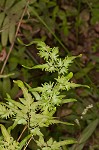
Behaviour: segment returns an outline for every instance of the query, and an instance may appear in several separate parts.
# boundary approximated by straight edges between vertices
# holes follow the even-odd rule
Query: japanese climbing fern
[[[55,78],[53,82],[49,82],[49,83],[46,82],[39,87],[33,88],[19,80],[13,82],[16,84],[20,87],[23,92],[23,98],[19,98],[19,102],[14,100],[7,94],[6,103],[0,103],[0,117],[5,119],[9,119],[9,117],[12,121],[13,123],[7,130],[1,123],[0,127],[1,126],[2,135],[0,138],[0,150],[21,150],[24,146],[24,150],[29,145],[25,143],[31,138],[36,142],[39,150],[59,150],[61,146],[75,143],[77,141],[73,140],[66,140],[57,142],[55,141],[51,138],[46,142],[45,143],[43,132],[42,134],[41,128],[43,127],[47,127],[52,124],[57,123],[63,123],[69,125],[73,125],[71,124],[66,122],[62,122],[53,117],[56,111],[58,106],[62,105],[64,103],[74,102],[76,101],[74,98],[66,99],[66,95],[61,94],[63,90],[67,90],[68,91],[69,89],[81,86],[83,85],[77,84],[76,84],[70,81],[73,76],[73,73],[68,71],[68,68],[73,61],[76,57],[77,56],[66,57],[63,59],[59,57],[59,51],[57,47],[51,48],[44,43],[45,42],[38,41],[37,43],[36,41],[37,47],[39,51],[39,56],[45,60],[45,63],[40,65],[33,66],[32,70],[33,69],[41,69],[52,73],[53,72],[57,72],[57,78]],[[27,127],[29,131],[28,135],[20,142],[13,139],[11,135],[11,130],[12,130],[18,125],[22,125],[27,126]],[[35,136],[39,137],[35,139]]]

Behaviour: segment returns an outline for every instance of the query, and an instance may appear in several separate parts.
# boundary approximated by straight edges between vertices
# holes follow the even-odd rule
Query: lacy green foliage
[[[17,141],[13,139],[13,138],[9,133],[5,127],[1,124],[0,123],[1,131],[3,136],[0,136],[0,150],[21,150],[24,145],[25,145],[27,141],[31,136],[31,134],[24,138],[20,143]]]
[[[0,137],[0,150],[19,150],[20,146],[19,148],[19,142],[15,141],[14,140],[7,131],[5,127],[4,126],[0,124],[1,130],[3,135],[4,136]]]
[[[0,114],[1,118],[6,118],[6,119],[10,117],[12,117],[12,115],[14,115],[12,110],[7,108],[6,107],[6,106],[2,104],[1,106],[0,104]]]
[[[19,150],[19,145],[18,147],[19,143],[15,141],[14,141],[12,137],[11,137],[9,141],[10,142],[3,140],[1,140],[0,143],[0,150],[15,150],[13,149],[18,150]]]
[[[46,71],[53,72],[57,71],[59,77],[55,78],[54,82],[48,82],[50,83],[45,82],[41,87],[33,88],[31,88],[28,84],[24,84],[21,80],[13,81],[22,89],[23,93],[23,98],[19,98],[19,100],[17,103],[16,101],[11,99],[11,98],[7,93],[7,102],[5,103],[1,103],[0,106],[0,117],[3,118],[12,118],[12,119],[14,123],[9,129],[9,133],[17,124],[20,124],[27,125],[31,135],[29,136],[38,136],[38,140],[35,140],[38,146],[43,150],[55,150],[59,149],[62,145],[66,145],[75,143],[75,140],[67,140],[58,142],[54,141],[50,138],[48,142],[44,142],[44,136],[41,131],[40,129],[43,127],[47,127],[52,124],[57,123],[62,123],[70,125],[73,125],[69,123],[63,122],[55,119],[57,118],[53,117],[53,115],[56,111],[57,107],[58,106],[64,103],[72,102],[76,101],[76,100],[72,98],[68,99],[64,98],[67,96],[61,94],[61,91],[66,90],[70,90],[68,89],[83,86],[72,82],[70,82],[70,80],[73,76],[72,72],[69,73],[68,70],[69,65],[71,64],[76,57],[75,56],[71,57],[67,57],[63,59],[59,58],[58,52],[58,48],[51,48],[44,43],[39,41],[40,42],[36,42],[38,47],[40,57],[45,58],[43,59],[47,62],[44,64],[36,66],[32,69],[39,68]],[[12,137],[9,145],[14,146],[12,145],[11,145]],[[25,141],[27,140],[29,135],[28,134]],[[2,142],[4,145],[8,145],[6,143]],[[23,145],[21,144],[23,147],[25,143],[26,142],[23,142]],[[8,150],[10,150],[9,148],[8,146]],[[8,143],[7,139],[6,142]],[[16,144],[14,145],[17,145],[17,141]]]
[[[39,56],[42,58],[45,58],[43,59],[47,62],[46,63],[42,65],[38,65],[33,68],[41,68],[42,70],[45,69],[45,71],[52,72],[53,72],[57,71],[58,73],[58,75],[63,75],[67,73],[68,73],[68,68],[73,61],[76,57],[74,56],[70,57],[66,56],[68,57],[64,57],[66,58],[62,60],[63,59],[59,58],[59,51],[57,47],[51,48],[45,44],[46,43],[40,41],[40,42],[37,43],[38,48],[39,52]]]

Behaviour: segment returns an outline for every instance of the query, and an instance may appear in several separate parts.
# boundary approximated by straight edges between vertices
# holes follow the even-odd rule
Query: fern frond
[[[59,57],[59,51],[57,47],[51,48],[44,43],[44,42],[39,41],[35,43],[37,43],[37,47],[39,51],[39,56],[45,60],[45,64],[38,65],[33,67],[33,69],[41,69],[50,72],[57,72],[57,78],[54,78],[54,82],[50,82],[48,83],[46,82],[39,87],[33,88],[29,86],[29,85],[25,83],[25,84],[21,81],[20,80],[14,81],[22,91],[23,93],[23,97],[18,99],[20,100],[18,101],[13,100],[7,93],[6,103],[0,103],[0,114],[1,118],[6,118],[11,117],[14,122],[13,125],[8,128],[9,133],[11,133],[11,130],[18,124],[20,124],[27,125],[30,132],[30,136],[29,134],[21,143],[21,145],[17,142],[10,136],[5,128],[1,125],[1,128],[3,136],[0,140],[0,150],[4,150],[4,144],[5,146],[5,150],[12,150],[16,149],[17,150],[21,150],[23,146],[30,137],[34,136],[38,136],[37,145],[44,150],[59,150],[61,146],[75,143],[77,141],[73,140],[68,140],[57,142],[52,139],[49,139],[46,143],[44,140],[43,134],[40,129],[43,127],[48,127],[48,126],[53,124],[62,123],[68,125],[73,125],[73,124],[56,120],[57,118],[53,117],[53,115],[56,111],[57,107],[58,106],[64,103],[74,102],[77,101],[73,98],[70,98],[66,99],[66,95],[62,95],[62,91],[65,90],[69,90],[72,88],[81,87],[83,85],[77,84],[74,83],[70,81],[73,76],[72,72],[69,73],[68,69],[71,64],[76,57],[77,56],[72,56],[70,57],[68,56],[63,59]],[[89,86],[84,85],[84,86],[87,87]],[[7,137],[5,136],[7,133]]]
[[[6,107],[2,102],[0,105],[0,114],[1,118],[7,118],[5,119],[12,117],[14,114],[14,112],[10,109]]]
[[[57,47],[51,48],[44,43],[45,42],[39,41],[37,43],[37,48],[39,51],[39,53],[38,53],[40,57],[45,59],[47,61],[50,59],[54,61],[56,61],[59,55],[58,56],[59,51]]]
[[[2,124],[0,124],[1,130],[3,137],[0,141],[0,150],[19,150],[19,143],[13,139],[13,136],[12,138],[6,129]]]
[[[68,56],[63,59],[59,58],[59,51],[57,47],[51,48],[45,44],[45,43],[41,41],[37,41],[37,48],[39,51],[39,53],[38,53],[41,58],[45,58],[43,59],[47,62],[45,64],[39,65],[34,66],[33,69],[37,68],[40,69],[50,72],[54,72],[57,71],[59,75],[63,74],[63,75],[67,73],[68,73],[68,68],[75,58],[80,57],[81,57],[81,55],[77,56],[72,56],[70,57]]]

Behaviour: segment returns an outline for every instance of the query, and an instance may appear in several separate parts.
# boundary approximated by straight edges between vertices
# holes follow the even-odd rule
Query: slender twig
[[[17,143],[19,141],[23,134],[27,128],[27,125],[26,125],[20,135],[18,139],[17,138]]]
[[[31,137],[27,143],[24,149],[22,150],[26,150],[27,147],[33,138],[33,136],[31,136]]]
[[[20,20],[18,24],[14,38],[9,50],[9,51],[6,58],[0,72],[1,75],[3,72],[5,67],[10,55],[13,49],[15,42],[17,36],[20,28],[20,26],[22,22],[23,16],[24,18],[25,13],[27,10],[27,8],[29,4],[30,0],[28,0],[22,14]]]

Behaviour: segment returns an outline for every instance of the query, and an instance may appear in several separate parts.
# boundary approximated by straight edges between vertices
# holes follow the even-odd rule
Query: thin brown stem
[[[27,10],[27,8],[29,4],[30,0],[28,0],[22,14],[20,20],[18,24],[14,38],[9,50],[9,51],[6,58],[0,72],[1,75],[3,72],[5,67],[10,55],[13,49],[15,42],[17,36],[20,28],[20,26],[22,22],[23,16],[24,18],[25,13]]]
[[[17,143],[19,141],[25,131],[27,127],[27,125],[26,125],[20,135],[18,139],[17,138]]]
[[[27,147],[33,138],[33,136],[31,136],[31,137],[27,143],[24,149],[22,150],[26,150]]]

